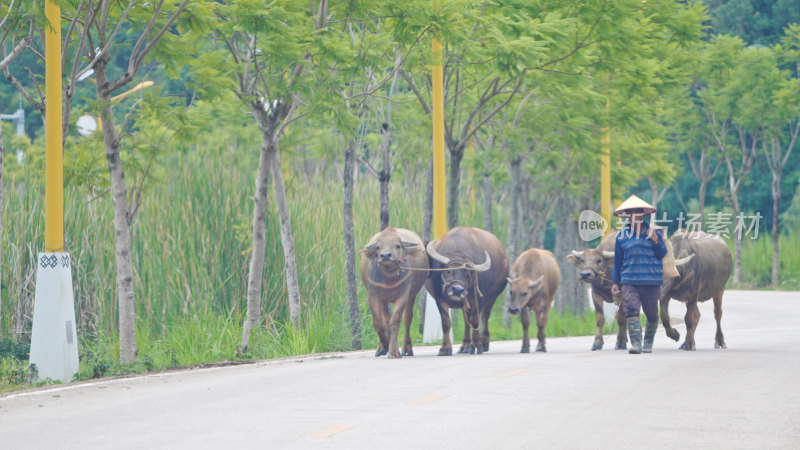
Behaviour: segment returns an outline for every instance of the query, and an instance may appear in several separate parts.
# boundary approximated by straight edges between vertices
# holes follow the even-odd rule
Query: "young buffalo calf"
[[[530,353],[529,333],[530,317],[531,309],[536,315],[538,331],[537,335],[538,341],[536,351],[546,352],[545,339],[545,329],[550,308],[559,284],[560,276],[560,270],[552,253],[546,250],[533,248],[522,253],[517,259],[512,267],[511,276],[508,280],[510,288],[510,301],[508,310],[512,314],[520,314],[522,324],[524,331],[521,353]]]

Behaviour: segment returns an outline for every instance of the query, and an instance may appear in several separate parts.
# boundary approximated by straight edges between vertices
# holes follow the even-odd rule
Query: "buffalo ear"
[[[373,245],[368,245],[362,248],[359,252],[361,254],[366,256],[370,256],[370,254],[374,254],[377,250],[378,248],[377,244],[371,244]]]
[[[533,289],[541,285],[544,277],[545,276],[541,275],[534,281],[531,281],[528,286],[529,289]]]
[[[572,264],[577,265],[578,263],[578,258],[571,254],[570,253],[567,257],[567,261]]]

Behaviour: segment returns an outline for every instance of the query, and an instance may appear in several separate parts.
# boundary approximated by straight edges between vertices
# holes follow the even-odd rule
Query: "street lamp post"
[[[46,110],[45,122],[46,144],[45,193],[45,251],[38,254],[34,310],[30,352],[30,362],[35,380],[49,379],[70,382],[77,372],[79,365],[70,254],[64,251],[63,214],[63,168],[61,32],[60,5],[56,2],[47,1],[45,7],[46,18],[51,25],[45,36],[46,84]]]

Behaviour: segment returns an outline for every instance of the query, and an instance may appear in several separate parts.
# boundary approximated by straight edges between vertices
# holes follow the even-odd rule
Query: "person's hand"
[[[614,283],[613,285],[612,283],[611,291],[612,295],[619,295],[620,293],[620,288],[618,284]]]
[[[658,244],[659,242],[659,237],[656,231],[651,229],[651,231],[650,236],[649,236],[653,243]]]

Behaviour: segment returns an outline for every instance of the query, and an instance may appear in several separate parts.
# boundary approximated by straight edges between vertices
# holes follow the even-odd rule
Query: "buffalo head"
[[[579,279],[586,283],[591,283],[595,281],[602,281],[602,279],[610,279],[613,266],[614,252],[606,251],[602,251],[598,249],[587,249],[589,250],[577,251],[573,250],[567,258],[569,262],[577,266],[579,273]]]
[[[491,267],[492,262],[488,251],[484,250],[484,261],[478,264],[471,260],[466,258],[451,258],[442,255],[437,252],[434,246],[437,241],[433,240],[428,244],[427,248],[428,256],[443,265],[445,270],[441,272],[442,287],[444,295],[451,301],[464,302],[465,306],[463,307],[468,310],[477,305],[470,305],[468,301],[464,301],[470,288],[477,287],[477,273],[488,271]]]
[[[527,305],[529,301],[543,286],[543,282],[544,276],[539,276],[536,280],[532,280],[526,277],[516,277],[516,273],[507,279],[509,284],[510,294],[510,300],[508,308],[509,313],[514,314],[518,314],[523,307]]]
[[[399,269],[401,263],[405,260],[407,249],[419,246],[421,247],[421,243],[405,241],[396,233],[385,232],[379,234],[375,240],[364,247],[361,251],[361,253],[379,265],[381,269],[388,270]]]

